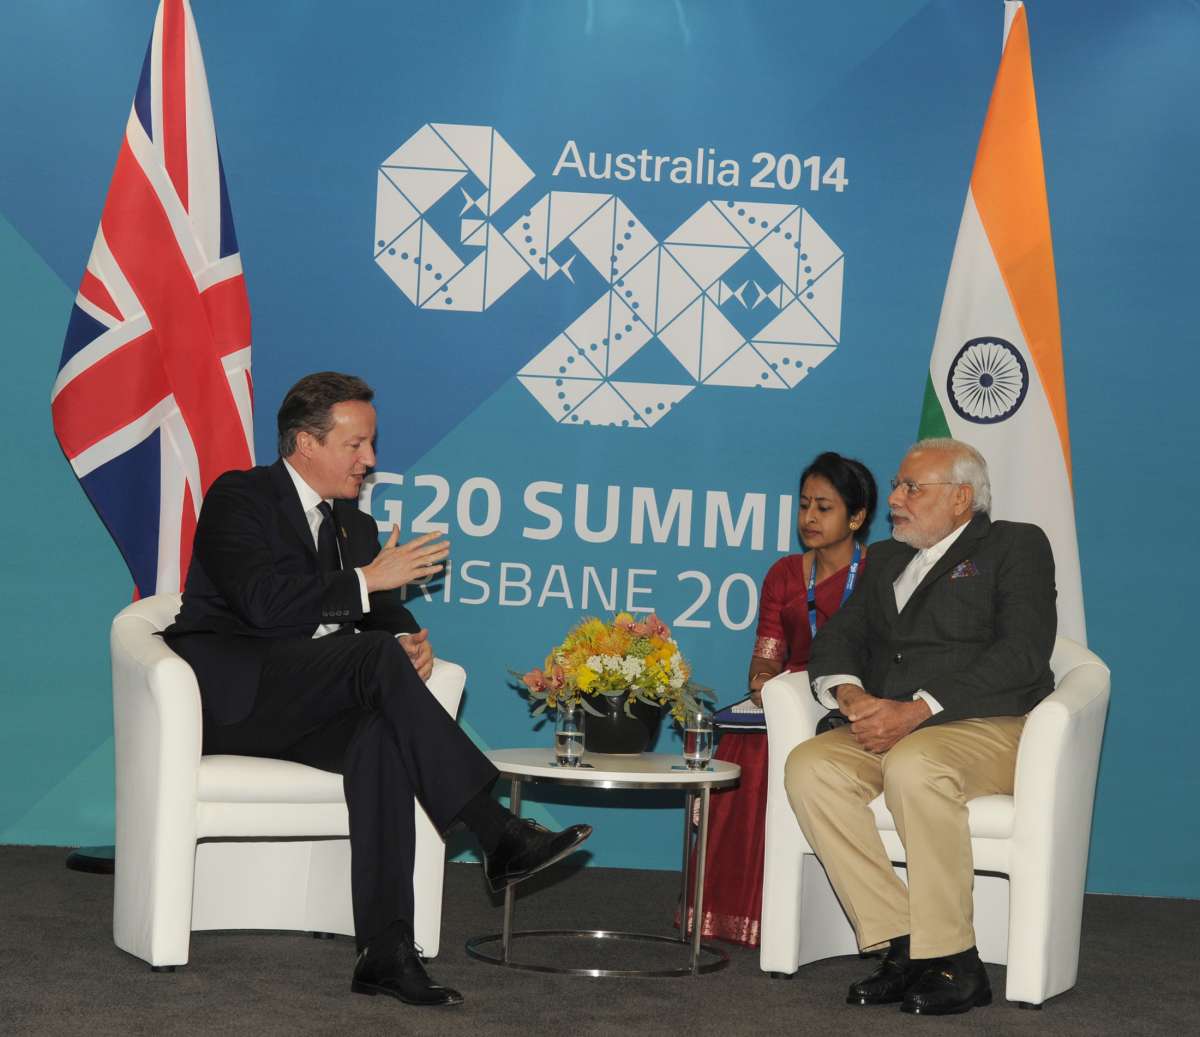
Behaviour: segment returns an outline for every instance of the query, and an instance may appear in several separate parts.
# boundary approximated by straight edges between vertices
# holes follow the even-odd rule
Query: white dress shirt
[[[304,514],[312,535],[314,546],[318,545],[319,529],[324,517],[319,507],[322,502],[333,503],[322,498],[285,459],[284,465],[295,486]],[[370,611],[370,602],[365,577],[360,568],[354,568],[359,582],[362,608],[364,615]],[[337,631],[343,624],[320,624],[312,634],[315,639]],[[335,540],[340,556],[341,546],[335,533]]]
[[[956,541],[969,523],[964,523],[929,548],[918,551],[893,583],[893,590],[898,614],[903,612],[912,595],[928,573]],[[862,687],[862,680],[857,676],[845,674],[836,674],[816,679],[813,686],[818,701],[828,709],[838,709],[838,704],[834,692],[837,686],[844,683]],[[912,695],[913,700],[922,699],[929,707],[933,716],[944,709],[937,700],[925,690],[918,690]]]

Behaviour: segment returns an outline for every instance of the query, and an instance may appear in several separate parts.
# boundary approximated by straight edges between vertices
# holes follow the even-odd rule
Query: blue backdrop
[[[456,561],[447,585],[415,606],[440,651],[470,670],[464,722],[486,746],[542,742],[505,671],[532,667],[582,612],[653,607],[674,629],[699,678],[729,701],[741,692],[752,641],[756,586],[773,559],[792,549],[795,479],[808,458],[828,447],[863,458],[883,484],[915,432],[930,349],[967,182],[999,54],[1002,4],[892,0],[856,3],[612,0],[447,4],[193,1],[253,309],[258,456],[273,458],[273,414],[282,393],[301,373],[330,366],[363,374],[378,390],[380,472],[367,504],[380,522],[447,524]],[[1029,14],[1061,300],[1080,542],[1091,645],[1114,669],[1114,694],[1100,776],[1089,878],[1092,891],[1200,896],[1200,834],[1176,808],[1199,791],[1188,723],[1193,684],[1180,650],[1197,564],[1188,539],[1194,506],[1196,338],[1190,303],[1198,222],[1194,191],[1200,13],[1180,0],[1031,3]],[[128,578],[53,441],[47,404],[68,312],[93,236],[152,21],[152,2],[62,0],[5,12],[0,35],[0,292],[12,420],[3,442],[6,540],[0,733],[0,842],[110,842],[112,761],[106,625],[129,596]],[[556,797],[535,808],[559,822],[594,820],[597,864],[675,867],[677,816],[663,802],[638,810]],[[804,328],[775,322],[794,288],[813,291]],[[764,222],[781,230],[753,249],[730,236]],[[726,272],[707,301],[689,279],[716,264]]]

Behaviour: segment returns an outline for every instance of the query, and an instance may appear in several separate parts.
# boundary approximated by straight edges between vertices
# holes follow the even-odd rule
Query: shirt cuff
[[[914,701],[919,699],[925,702],[931,711],[931,715],[936,715],[945,709],[934,697],[924,690],[919,690],[914,693],[913,698]]]
[[[837,686],[844,683],[862,686],[860,679],[853,675],[841,674],[836,674],[818,678],[812,684],[814,696],[821,705],[828,709],[837,710],[839,706],[834,693]]]
[[[366,580],[361,568],[355,568],[355,572],[359,583],[362,611],[364,615],[370,612],[370,603]]]

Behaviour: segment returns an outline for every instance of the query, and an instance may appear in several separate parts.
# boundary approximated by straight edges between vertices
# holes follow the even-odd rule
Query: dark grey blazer
[[[370,594],[371,611],[364,616],[358,579],[351,569],[368,564],[380,550],[376,522],[349,500],[334,500],[333,510],[345,571],[321,574],[313,540],[295,488],[281,460],[272,465],[225,473],[212,484],[201,507],[180,614],[164,633],[167,642],[196,670],[204,711],[220,724],[238,722],[252,711],[262,664],[281,638],[310,638],[319,624],[338,623],[393,632],[415,632],[419,627],[396,590]]]
[[[1025,715],[1054,688],[1049,662],[1057,627],[1053,554],[1047,538],[1037,525],[991,520],[979,513],[924,579],[899,615],[896,610],[893,583],[918,551],[891,539],[871,545],[863,578],[846,604],[826,622],[814,641],[809,666],[810,678],[847,673],[859,677],[870,694],[891,699],[908,699],[921,688],[944,706],[926,725],[976,717]]]

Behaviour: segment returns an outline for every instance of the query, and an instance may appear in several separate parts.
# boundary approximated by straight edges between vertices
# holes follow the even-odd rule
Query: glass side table
[[[699,924],[688,926],[687,893],[689,878],[693,878],[692,919],[703,918],[703,887],[711,791],[736,786],[740,779],[740,766],[715,759],[703,770],[687,770],[680,755],[656,753],[626,756],[589,753],[581,767],[557,766],[552,748],[495,750],[486,754],[503,776],[511,780],[511,810],[519,816],[523,783],[529,781],[590,788],[678,790],[685,794],[681,888],[681,932],[679,937],[607,930],[558,929],[513,931],[515,886],[505,890],[502,932],[468,939],[466,950],[471,957],[500,966],[541,972],[599,977],[630,976],[673,977],[712,972],[728,966],[729,956],[721,947],[702,943]],[[691,946],[689,964],[679,968],[634,969],[571,968],[513,960],[513,941],[530,936],[609,940],[626,940]],[[696,862],[695,877],[689,876],[689,863],[693,844],[691,820],[695,798],[699,797],[699,824],[695,836]]]

